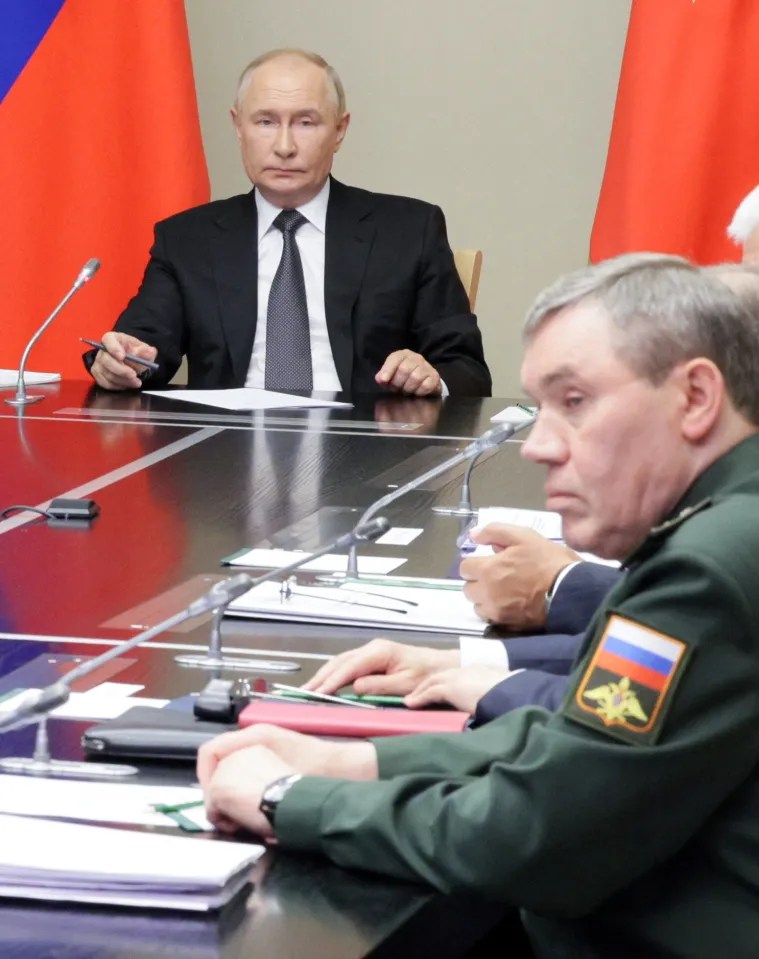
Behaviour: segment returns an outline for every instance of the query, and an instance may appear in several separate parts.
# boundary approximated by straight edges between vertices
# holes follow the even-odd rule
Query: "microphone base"
[[[476,515],[478,511],[476,508],[458,506],[454,507],[433,506],[432,511],[440,514],[463,517],[471,517]]]
[[[4,403],[18,408],[33,404],[42,400],[46,397],[42,396],[44,395],[37,394],[33,395],[27,395],[19,397],[18,395],[11,399],[5,399]]]
[[[135,766],[128,765],[59,760],[52,759],[44,760],[22,757],[9,757],[0,760],[0,771],[7,773],[33,775],[48,777],[65,777],[107,779],[120,779],[137,774],[138,770]]]
[[[219,670],[225,669],[234,670],[245,670],[255,672],[263,672],[286,673],[299,671],[300,667],[297,663],[286,661],[275,664],[274,662],[254,659],[206,655],[182,655],[174,657],[175,662],[184,667]]]

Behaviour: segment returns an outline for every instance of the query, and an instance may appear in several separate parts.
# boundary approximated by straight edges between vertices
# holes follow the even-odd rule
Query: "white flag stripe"
[[[683,645],[676,641],[665,638],[644,627],[618,616],[612,616],[607,629],[607,634],[664,658],[673,663],[679,659],[683,651]]]

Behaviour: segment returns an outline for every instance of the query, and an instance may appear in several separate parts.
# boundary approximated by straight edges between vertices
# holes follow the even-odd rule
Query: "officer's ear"
[[[682,406],[681,429],[683,437],[693,443],[700,442],[712,431],[723,413],[727,400],[724,379],[720,370],[712,360],[704,357],[697,357],[682,364],[677,371],[677,380],[681,393]]]

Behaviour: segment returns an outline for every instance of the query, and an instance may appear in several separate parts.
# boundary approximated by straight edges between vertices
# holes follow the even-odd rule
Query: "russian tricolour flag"
[[[685,647],[681,642],[664,636],[630,621],[614,616],[610,621],[595,661],[597,666],[646,686],[660,693],[668,686]]]
[[[139,284],[152,240],[154,221],[209,199],[209,184],[201,140],[184,0],[2,0],[0,7],[0,287],[0,367],[16,368],[25,343],[70,287],[84,262],[94,256],[103,262],[98,276],[65,310],[35,348],[30,366],[84,377],[79,336],[98,338],[109,329]]]

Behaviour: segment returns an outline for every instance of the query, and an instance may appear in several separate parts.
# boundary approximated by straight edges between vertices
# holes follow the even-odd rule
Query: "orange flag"
[[[85,377],[80,336],[99,338],[113,323],[140,283],[156,220],[209,199],[209,185],[201,137],[183,0],[129,0],[125,2],[94,2],[90,0],[8,0],[0,6],[0,310],[0,367],[16,368],[26,342],[72,285],[83,264],[93,256],[103,263],[98,275],[74,297],[31,353],[28,368],[60,371],[65,376]]]
[[[592,262],[621,253],[644,250],[680,254],[702,264],[739,259],[739,251],[724,233],[740,200],[759,183],[759,3],[754,0],[633,0],[606,167],[590,244]]]

